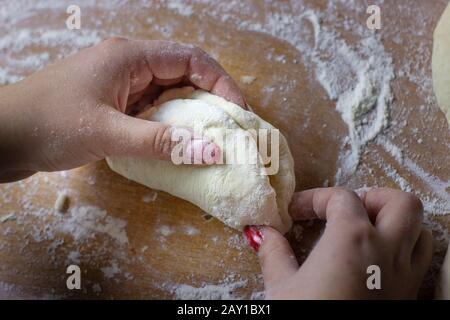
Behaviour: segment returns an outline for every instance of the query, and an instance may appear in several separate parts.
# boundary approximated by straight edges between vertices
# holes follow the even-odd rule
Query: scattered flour
[[[167,237],[171,235],[175,232],[175,230],[169,226],[165,225],[161,225],[163,226],[159,226],[157,232],[163,236],[163,237]]]
[[[188,285],[184,284],[177,286],[174,290],[175,298],[181,300],[232,300],[239,299],[243,298],[236,294],[235,290],[244,287],[248,283],[244,280],[240,281],[234,282],[226,282],[222,284],[205,284],[200,287],[195,287]]]
[[[121,273],[121,269],[119,267],[116,262],[113,262],[111,266],[101,268],[101,270],[103,273],[105,277],[105,278],[110,279],[114,278],[117,274]]]
[[[11,213],[0,217],[0,223],[4,223],[8,221],[13,221],[17,219],[16,215],[14,214],[16,213]]]
[[[172,0],[167,3],[167,7],[172,10],[173,10],[179,14],[185,16],[191,16],[193,13],[194,12],[192,6],[189,5],[185,3],[185,1],[176,0]]]
[[[66,206],[69,200],[68,194],[67,191],[64,190],[64,191],[58,193],[57,198],[55,202],[54,207],[57,212],[63,212],[67,209]]]
[[[353,17],[365,10],[363,3],[352,0],[325,1],[325,10],[318,11],[312,1],[273,2],[268,0],[256,1],[231,0],[227,1],[193,0],[188,4],[180,0],[157,1],[149,0],[139,4],[125,3],[121,0],[79,0],[79,5],[87,12],[94,8],[104,11],[104,15],[83,17],[83,29],[76,32],[69,31],[63,23],[34,27],[26,27],[28,22],[45,14],[51,20],[64,12],[69,1],[30,1],[21,0],[2,3],[0,20],[4,22],[0,27],[0,84],[14,83],[58,58],[66,56],[80,49],[97,43],[107,37],[118,34],[133,36],[136,26],[133,17],[145,7],[152,13],[144,21],[167,39],[180,32],[178,20],[195,16],[225,24],[231,29],[264,33],[285,41],[300,52],[294,63],[302,61],[310,72],[310,81],[317,81],[330,99],[336,101],[336,109],[348,129],[348,135],[342,138],[337,173],[326,185],[344,185],[359,188],[363,183],[353,186],[349,180],[364,173],[371,174],[373,167],[381,170],[384,176],[374,178],[382,186],[389,178],[403,190],[415,192],[423,200],[426,212],[426,222],[433,227],[435,238],[441,244],[448,242],[449,236],[447,229],[433,220],[433,215],[450,213],[450,181],[432,173],[436,166],[415,157],[407,151],[408,142],[426,146],[427,140],[420,135],[420,131],[430,127],[435,112],[430,69],[430,44],[421,38],[420,31],[406,43],[404,34],[395,29],[384,28],[380,33],[372,33]],[[39,192],[43,180],[31,178],[25,182],[17,182],[24,195],[18,202],[22,206],[24,215],[11,213],[6,221],[15,220],[16,225],[28,228],[29,236],[24,242],[24,249],[28,241],[50,241],[49,252],[55,252],[65,244],[59,234],[70,235],[80,248],[95,237],[103,235],[113,242],[102,242],[101,252],[114,255],[115,262],[102,270],[107,279],[123,272],[122,262],[129,257],[122,257],[117,249],[127,245],[126,221],[111,216],[103,209],[88,205],[71,208],[66,215],[54,215],[51,211],[36,207],[30,199]],[[418,130],[412,131],[413,137],[406,142],[393,139],[407,128],[410,115],[415,109],[392,100],[395,77],[410,80],[422,101],[418,110],[426,120]],[[246,286],[243,282],[228,279],[219,284],[205,284],[199,287],[180,285],[174,291],[177,298],[235,298],[234,290]],[[281,75],[276,75],[261,91],[262,108],[276,92],[290,93],[301,88],[299,83]],[[409,48],[402,57],[396,57],[395,66],[392,58],[385,48],[383,41],[390,38],[402,48]],[[211,242],[227,241],[228,246],[235,248],[246,248],[245,240],[237,234],[226,237],[212,237]],[[431,15],[414,11],[416,6],[399,4],[404,14],[421,16],[425,26],[432,22]],[[191,35],[201,43],[208,41],[211,47],[224,45],[213,36],[199,30],[198,35]],[[156,14],[161,8],[177,14],[178,18],[161,25]],[[282,65],[288,62],[288,55],[268,51],[267,60]],[[15,201],[7,186],[2,186],[1,198],[4,204]],[[119,26],[110,25],[117,18],[118,12],[126,14],[129,22]],[[163,225],[156,232],[166,238],[177,230]],[[329,26],[339,26],[358,39],[353,41],[343,37],[340,31]],[[368,149],[374,158],[370,168],[361,158]],[[67,254],[67,259],[77,260],[82,253],[79,248]],[[374,154],[373,146],[381,147],[394,164],[380,154]],[[17,291],[16,287],[0,282],[0,291]],[[146,204],[156,200],[156,193],[142,198]],[[351,13],[343,19],[336,14],[342,8]],[[39,220],[43,225],[31,225],[30,215]],[[268,8],[262,16],[257,14],[257,7]],[[102,292],[99,283],[92,286],[93,292]],[[61,178],[70,179],[69,171],[60,173]],[[295,237],[301,239],[303,233],[299,228]],[[249,78],[241,79],[242,84],[252,83]],[[11,229],[5,228],[4,235],[12,235]],[[307,130],[309,123],[307,118],[303,125]],[[89,185],[95,184],[95,180],[88,180]],[[219,52],[213,52],[214,56],[220,58]],[[188,234],[195,231],[183,230]],[[254,296],[262,296],[258,291]]]
[[[157,192],[152,190],[151,192],[143,196],[142,200],[143,202],[148,204],[149,203],[154,202],[157,198],[158,193]]]
[[[256,77],[255,76],[247,75],[243,75],[245,76],[241,76],[240,81],[244,84],[252,84],[256,79]]]
[[[341,115],[348,128],[349,139],[344,141],[342,153],[339,158],[339,168],[336,174],[335,185],[343,185],[349,177],[355,173],[359,164],[362,151],[366,144],[374,139],[387,127],[389,118],[389,106],[392,101],[391,82],[394,78],[394,71],[391,57],[385,50],[379,38],[374,35],[362,39],[357,47],[350,46],[335,32],[321,25],[319,16],[310,10],[301,15],[303,19],[307,19],[312,24],[315,37],[313,50],[303,50],[303,52],[315,66],[316,77],[326,91],[330,99],[336,100],[336,109]],[[350,148],[345,148],[348,143]]]
[[[104,210],[94,206],[85,205],[85,206],[75,207],[70,209],[68,219],[57,221],[53,226],[54,230],[66,233],[72,235],[75,240],[94,238],[98,234],[106,234],[120,244],[128,244],[128,238],[126,232],[126,228],[127,222],[124,220],[112,217]]]
[[[68,264],[75,264],[79,265],[80,263],[80,252],[76,251],[70,251],[67,258],[68,262]]]
[[[297,224],[294,224],[291,231],[293,235],[295,240],[298,242],[302,241],[304,229],[301,225]]]
[[[192,236],[197,235],[200,233],[200,230],[199,230],[193,226],[189,225],[185,225],[187,226],[184,226],[183,230],[185,234]]]
[[[95,293],[100,293],[102,292],[102,288],[100,284],[96,283],[94,285],[93,283],[92,290]]]

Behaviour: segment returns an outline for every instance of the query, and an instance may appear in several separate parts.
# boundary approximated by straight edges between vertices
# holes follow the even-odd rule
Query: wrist
[[[31,171],[36,171],[33,159],[35,159],[36,147],[38,143],[38,136],[36,130],[39,117],[33,110],[33,106],[37,105],[39,100],[32,95],[32,91],[28,90],[24,81],[18,83],[0,88],[0,177],[8,177],[0,180],[10,180],[20,176],[27,175]]]

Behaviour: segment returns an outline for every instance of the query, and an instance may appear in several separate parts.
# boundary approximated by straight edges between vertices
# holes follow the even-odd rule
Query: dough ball
[[[266,169],[258,148],[256,136],[247,134],[250,129],[266,129],[271,130],[275,128],[253,113],[244,110],[238,106],[222,98],[191,87],[186,87],[165,91],[151,108],[138,117],[145,119],[162,122],[174,126],[192,128],[210,138],[218,145],[226,156],[230,148],[228,136],[231,128],[234,136],[245,135],[249,137],[245,146],[248,155],[253,155],[256,161],[218,164],[209,166],[189,165],[176,165],[169,161],[126,157],[110,157],[106,159],[110,168],[125,177],[154,189],[164,191],[193,203],[211,215],[233,228],[241,230],[247,225],[269,225],[284,233],[290,229],[292,222],[288,212],[288,206],[295,188],[294,162],[285,139],[280,132],[279,139],[279,171],[272,175],[265,175]],[[227,139],[221,139],[226,134]]]
[[[440,107],[445,114],[449,123],[450,123],[450,3],[445,10],[434,32],[434,43],[432,63],[434,90]]]

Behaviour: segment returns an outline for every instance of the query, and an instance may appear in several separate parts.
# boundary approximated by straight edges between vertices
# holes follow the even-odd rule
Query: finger
[[[153,102],[160,96],[163,90],[163,87],[155,85],[151,83],[144,91],[140,92],[135,95],[129,97],[129,100],[136,100],[131,102],[127,108],[127,114],[137,115],[137,114],[150,107]],[[138,97],[138,99],[135,98]]]
[[[141,92],[139,92],[129,95],[127,102],[127,106],[125,112],[127,114],[129,114],[130,110],[130,107],[140,100],[143,97],[144,93],[142,90]]]
[[[209,91],[241,106],[245,107],[243,95],[235,81],[229,76],[216,60],[200,49],[194,46],[187,45],[166,41],[137,41],[140,50],[143,58],[147,61],[148,68],[159,81],[177,79],[177,81],[185,77],[194,85],[204,90]],[[173,84],[170,80],[168,83]]]
[[[185,77],[181,77],[173,79],[159,79],[155,77],[154,77],[152,81],[152,84],[160,86],[171,86],[180,83],[184,78]]]
[[[419,280],[423,278],[428,270],[431,263],[433,252],[433,239],[431,231],[429,229],[423,228],[421,232],[418,240],[414,248],[411,259],[411,264],[412,268],[418,275]]]
[[[129,156],[146,157],[165,160],[174,160],[174,151],[179,150],[186,153],[186,155],[181,155],[191,159],[190,163],[201,164],[213,164],[220,159],[220,148],[208,138],[201,135],[194,135],[194,133],[186,129],[173,127],[162,123],[140,119],[128,116],[118,111],[114,111],[106,118],[105,129],[100,131],[100,144],[104,151],[105,156],[120,156],[125,155]],[[181,149],[179,139],[174,139],[175,134],[184,138],[182,142],[184,144]],[[206,157],[205,151],[211,152],[210,157]],[[181,134],[177,133],[181,130],[185,132]]]
[[[281,281],[293,275],[298,270],[299,266],[291,247],[286,239],[279,232],[272,228],[268,227],[262,227],[248,226],[243,230],[250,244],[258,253],[265,285],[267,289]]]
[[[423,208],[421,201],[413,195],[402,191],[385,188],[378,188],[368,191],[363,197],[363,201],[369,215],[375,226],[383,235],[389,241],[393,243],[397,243],[405,248],[405,254],[410,255],[419,237],[422,230]]]
[[[0,183],[7,183],[16,181],[21,180],[30,176],[34,175],[37,171],[23,170],[11,170],[13,171],[0,172]]]
[[[329,222],[335,220],[357,219],[362,221],[369,222],[369,220],[365,209],[359,197],[354,192],[341,188],[337,187],[335,188],[318,188],[304,191],[294,194],[290,207],[290,214],[294,220],[301,220],[318,218]]]

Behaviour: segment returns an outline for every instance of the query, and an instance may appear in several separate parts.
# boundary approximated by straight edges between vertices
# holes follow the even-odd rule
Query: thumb
[[[244,230],[245,235],[250,244],[258,253],[264,280],[266,290],[270,290],[270,287],[291,276],[298,271],[299,266],[291,247],[285,237],[273,228],[265,227],[247,226]]]
[[[169,160],[173,160],[172,155],[177,151],[177,157],[182,153],[183,158],[191,161],[188,163],[201,164],[211,164],[216,163],[221,159],[219,146],[206,137],[199,134],[195,134],[192,130],[185,128],[175,127],[158,122],[145,120],[129,116],[120,112],[114,112],[112,117],[107,120],[106,130],[102,130],[102,147],[106,156],[130,156],[147,157],[155,159]]]

